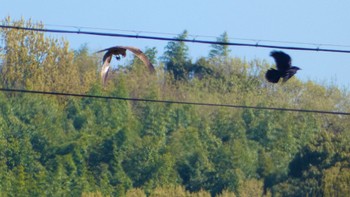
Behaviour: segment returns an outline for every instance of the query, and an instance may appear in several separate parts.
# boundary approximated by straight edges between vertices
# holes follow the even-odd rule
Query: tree
[[[219,44],[212,44],[211,46],[212,48],[209,53],[209,58],[220,57],[225,57],[225,58],[229,57],[229,53],[231,52],[228,45],[223,45],[223,43],[229,43],[229,40],[227,32],[224,32],[224,33],[220,35],[221,36],[217,38],[217,42],[221,43]]]
[[[98,57],[97,59],[95,55],[90,55],[88,46],[87,44],[83,44],[79,49],[74,51],[74,56],[73,65],[70,67],[76,68],[78,72],[77,72],[79,80],[79,88],[81,92],[87,92],[92,85],[96,83],[100,83],[100,79],[97,67],[97,65],[101,65]],[[76,89],[73,91],[77,91]]]
[[[3,52],[4,58],[1,69],[1,73],[2,83],[4,87],[15,88],[23,88],[39,90],[65,92],[82,92],[82,83],[92,81],[85,78],[89,76],[87,71],[91,72],[91,69],[86,69],[85,72],[81,72],[84,65],[75,64],[74,59],[74,52],[69,49],[69,43],[63,39],[56,39],[47,37],[41,32],[12,29],[0,29],[0,35],[4,41],[4,48]],[[43,24],[32,24],[31,21],[25,22],[23,19],[12,23],[9,17],[5,19],[5,24],[31,28],[44,28]],[[96,74],[96,69],[92,69],[92,73]],[[76,53],[79,55],[84,55],[84,53]],[[75,59],[79,61],[79,58]]]
[[[276,184],[273,190],[274,194],[282,194],[290,193],[286,196],[346,196],[350,190],[349,184],[350,182],[350,175],[349,162],[350,157],[349,153],[350,147],[347,139],[333,134],[322,131],[317,138],[302,148],[299,153],[296,154],[294,158],[290,163],[289,167],[290,171],[288,179],[280,184]]]
[[[157,53],[157,49],[155,47],[149,48],[146,47],[146,51],[145,49],[144,53],[148,58],[149,60],[153,65],[157,63],[156,58]],[[144,64],[141,60],[141,59],[135,56],[134,56],[132,64],[141,64],[144,68]]]
[[[182,184],[190,191],[198,191],[203,188],[203,189],[207,189],[206,183],[207,183],[209,178],[208,174],[212,171],[212,164],[209,160],[207,151],[205,145],[201,142],[199,132],[196,128],[189,128],[187,129],[180,129],[172,134],[170,143],[172,148],[171,153],[176,160],[176,164],[175,168],[177,169],[178,173],[182,180]]]
[[[204,58],[200,58],[194,63],[191,70],[192,70],[194,77],[197,77],[199,79],[206,79],[214,76],[215,73],[214,72],[213,66]]]
[[[184,41],[170,41],[165,48],[165,51],[162,58],[165,64],[165,70],[171,74],[174,78],[176,80],[186,80],[189,78],[189,74],[191,70],[192,63],[188,56],[188,48],[185,43]],[[174,38],[177,39],[186,39],[189,33],[185,30],[183,33],[176,37]]]

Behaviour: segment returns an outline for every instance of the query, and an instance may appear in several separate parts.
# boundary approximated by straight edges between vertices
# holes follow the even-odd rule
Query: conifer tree
[[[188,56],[188,46],[182,41],[170,41],[165,48],[165,50],[164,54],[162,58],[165,64],[165,70],[171,74],[172,74],[175,80],[187,80],[189,77],[189,73],[191,69],[192,63],[191,65],[191,61]],[[186,39],[188,35],[188,33],[185,29],[185,31],[175,38],[178,39]]]
[[[228,45],[216,44],[212,44],[211,46],[212,48],[209,53],[209,58],[220,57],[229,57],[229,55],[231,51]],[[217,42],[222,43],[228,43],[229,41],[228,35],[227,32],[224,32],[224,33],[220,35],[221,36],[217,38]]]

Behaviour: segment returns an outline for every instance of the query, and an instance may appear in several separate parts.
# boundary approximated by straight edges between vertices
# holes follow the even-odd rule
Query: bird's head
[[[294,70],[295,72],[299,70],[301,70],[301,68],[294,66],[292,66],[292,68],[291,66],[289,70]]]

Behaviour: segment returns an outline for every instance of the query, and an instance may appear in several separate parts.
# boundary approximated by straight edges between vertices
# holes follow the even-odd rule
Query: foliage
[[[69,43],[63,39],[49,38],[44,36],[44,33],[29,31],[9,29],[2,29],[2,39],[4,43],[3,51],[4,55],[3,63],[1,67],[2,79],[4,87],[33,89],[49,91],[68,92],[75,91],[82,92],[87,91],[86,87],[82,88],[84,83],[89,86],[96,81],[95,76],[96,71],[95,67],[96,63],[91,58],[87,57],[87,48],[83,48],[74,55],[73,51],[69,50]],[[10,18],[5,18],[5,25],[24,26],[30,28],[43,28],[42,24],[33,25],[30,21],[26,22],[23,20],[11,23]]]
[[[192,65],[191,61],[188,56],[188,46],[182,41],[170,41],[165,48],[165,50],[164,54],[162,58],[165,63],[166,71],[170,73],[174,78],[176,80],[186,80],[189,78],[189,74],[191,70]],[[182,40],[187,38],[188,34],[189,33],[185,30],[182,34],[175,38],[176,39]]]
[[[209,53],[209,57],[211,58],[219,56],[224,57],[229,57],[230,50],[228,46],[229,45],[216,44],[212,44],[211,46],[212,48]],[[217,38],[217,42],[222,43],[228,43],[229,41],[228,35],[227,32],[225,32]]]
[[[34,94],[0,92],[0,196],[219,196],[345,196],[350,191],[350,117],[320,114],[204,106],[73,97],[62,97]],[[75,51],[71,50],[67,41],[48,37],[38,32],[9,29],[1,29],[0,34],[2,38],[0,87],[112,96],[224,104],[232,103],[238,105],[295,108],[340,111],[350,111],[349,93],[336,87],[317,84],[311,81],[302,82],[295,77],[283,85],[266,83],[263,72],[269,67],[264,61],[256,60],[249,62],[228,56],[228,48],[215,48],[218,54],[208,57],[200,57],[194,64],[188,56],[188,49],[184,42],[169,42],[163,55],[165,70],[159,69],[159,63],[155,62],[157,53],[154,47],[145,51],[157,68],[156,76],[143,71],[142,62],[135,59],[128,64],[126,72],[112,71],[108,86],[102,89],[98,75],[100,62],[94,54],[90,54],[86,45]],[[4,23],[30,27],[44,27],[24,20],[13,22],[8,17]],[[186,30],[177,38],[187,38]],[[222,34],[222,40],[228,35]]]

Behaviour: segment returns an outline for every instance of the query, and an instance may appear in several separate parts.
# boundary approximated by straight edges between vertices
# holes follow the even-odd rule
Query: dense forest
[[[327,114],[205,106],[185,105],[170,103],[160,103],[34,94],[0,91],[0,196],[177,196],[236,196],[240,197],[257,196],[347,196],[350,192],[350,116]],[[312,81],[304,82],[295,77],[283,84],[272,84],[265,81],[264,74],[270,66],[265,60],[246,61],[232,56],[229,47],[221,45],[212,45],[209,54],[194,60],[188,56],[189,47],[183,42],[167,42],[163,54],[158,54],[156,48],[152,47],[143,50],[156,66],[156,74],[149,73],[139,59],[130,57],[126,64],[113,69],[109,76],[107,85],[103,88],[99,74],[102,54],[95,54],[83,45],[79,50],[72,50],[65,39],[50,37],[39,32],[2,28],[0,32],[0,87],[4,88],[134,98],[225,104],[350,112],[349,91],[341,89],[331,84],[318,84]],[[43,24],[33,24],[30,20],[11,21],[8,17],[3,24],[27,27],[43,28]],[[217,38],[221,42],[228,41],[228,34],[224,33]],[[188,32],[184,31],[176,38],[187,38]]]

